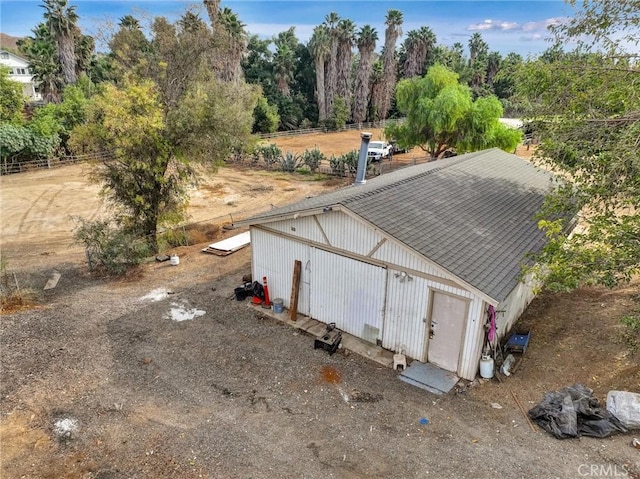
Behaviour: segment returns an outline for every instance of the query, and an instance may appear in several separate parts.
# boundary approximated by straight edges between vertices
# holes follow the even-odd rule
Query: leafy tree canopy
[[[470,88],[459,83],[457,74],[441,65],[435,65],[429,69],[425,77],[402,80],[397,87],[396,100],[398,108],[406,117],[405,123],[389,125],[385,130],[385,135],[396,140],[399,146],[409,148],[418,146],[430,154],[431,158],[438,158],[446,149],[454,148],[458,154],[493,147],[498,147],[510,152],[516,148],[521,135],[519,131],[508,128],[499,122],[502,112],[502,106],[496,97],[481,97],[473,102]]]
[[[556,46],[536,61],[527,62],[518,73],[519,92],[529,100],[532,109],[531,120],[536,133],[542,139],[536,157],[571,181],[556,190],[542,213],[541,226],[545,228],[551,240],[539,260],[548,266],[544,273],[547,286],[554,289],[572,289],[582,285],[601,284],[612,286],[629,279],[640,269],[640,155],[638,147],[640,136],[640,73],[637,54],[628,55],[623,52],[631,42],[640,40],[637,28],[634,35],[626,29],[640,23],[640,6],[637,0],[611,1],[605,0],[585,1],[581,12],[569,23],[555,29],[559,41],[577,38],[584,43],[586,34],[608,49],[603,53],[588,53],[583,46],[575,51],[566,53]],[[579,212],[579,226],[569,238],[562,234],[567,226],[560,220],[553,220],[560,214],[574,210]],[[623,41],[617,43],[610,33],[625,32]]]
[[[19,124],[23,122],[22,111],[25,101],[21,84],[10,80],[9,75],[9,69],[4,66],[0,66],[0,122],[5,122],[15,124]]]
[[[173,215],[181,211],[184,201],[183,179],[190,173],[188,165],[167,139],[162,107],[152,81],[138,83],[130,82],[121,89],[107,83],[98,95],[94,96],[88,112],[88,122],[75,128],[70,141],[76,152],[112,152],[113,158],[106,161],[95,171],[95,178],[103,183],[105,194],[119,210],[118,218],[128,230],[146,236],[153,251],[157,249],[156,234],[158,223],[167,215]]]
[[[267,133],[276,132],[280,119],[276,105],[270,105],[264,96],[260,96],[254,111],[254,116],[253,133]]]
[[[94,96],[88,109],[87,121],[74,129],[69,143],[76,153],[97,152],[111,152],[112,158],[103,162],[96,171],[95,178],[103,183],[105,193],[120,210],[119,220],[128,230],[147,237],[151,251],[157,251],[157,228],[159,224],[182,220],[186,204],[185,183],[194,173],[189,160],[200,160],[209,165],[219,164],[235,149],[243,147],[249,141],[257,92],[248,85],[227,83],[212,79],[197,83],[188,90],[177,107],[166,112],[166,106],[162,104],[159,89],[153,82],[127,80],[121,89],[109,84],[104,85],[100,93]]]

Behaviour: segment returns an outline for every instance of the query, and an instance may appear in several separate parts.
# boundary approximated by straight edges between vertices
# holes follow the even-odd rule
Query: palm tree
[[[431,52],[436,42],[436,37],[432,30],[428,27],[423,26],[418,30],[413,30],[407,33],[407,37],[404,43],[405,57],[403,68],[405,78],[409,78],[423,75],[425,71],[425,67],[427,58]]]
[[[219,10],[220,0],[203,0],[203,4],[204,4],[208,14],[211,23],[211,27],[215,32],[218,18]]]
[[[325,63],[330,53],[330,41],[328,29],[325,25],[320,25],[314,28],[313,34],[308,44],[309,50],[314,59],[316,79],[316,87],[315,91],[318,105],[319,117],[319,121],[324,121],[327,117],[327,109],[325,85]]]
[[[325,18],[325,26],[327,27],[329,34],[330,48],[326,71],[326,95],[327,117],[331,117],[333,113],[334,97],[336,96],[337,88],[337,71],[338,67],[337,63],[338,49],[338,38],[337,25],[339,21],[339,15],[335,12],[330,12]]]
[[[472,66],[481,54],[486,53],[488,49],[488,45],[483,41],[481,34],[476,32],[470,37],[468,44],[470,56],[469,61]]]
[[[384,73],[383,63],[379,60],[373,64],[370,80],[371,87],[370,102],[370,108],[367,116],[370,121],[378,121],[382,118],[380,112],[380,108],[384,101],[385,90]]]
[[[132,74],[142,76],[146,75],[149,64],[148,59],[148,55],[151,49],[149,42],[142,31],[139,21],[131,15],[120,18],[118,31],[113,35],[108,44],[113,59],[114,71],[116,78],[121,78],[128,74]]]
[[[139,21],[133,16],[131,15],[127,15],[125,16],[120,18],[119,21],[119,26],[124,29],[136,30],[140,30],[140,25]]]
[[[337,26],[338,33],[337,82],[337,86],[336,95],[344,100],[346,108],[350,115],[351,109],[351,83],[352,61],[355,30],[355,24],[349,19],[341,19]]]
[[[191,11],[186,11],[180,18],[177,22],[182,32],[196,33],[201,29],[207,27],[203,21],[198,14]]]
[[[385,80],[384,83],[384,99],[379,112],[382,119],[386,119],[391,106],[391,98],[395,88],[397,67],[396,50],[395,52],[397,38],[402,34],[401,26],[403,22],[403,15],[401,11],[393,9],[387,11],[385,24],[388,26],[385,30],[385,43],[383,53],[383,68]]]
[[[57,49],[49,28],[46,24],[40,23],[37,27],[32,30],[34,36],[19,40],[18,45],[29,61],[29,68],[38,85],[44,101],[58,103],[61,99],[61,94],[64,84],[60,67],[57,55]]]
[[[63,80],[66,85],[73,84],[77,81],[76,68],[75,45],[74,37],[77,31],[77,25],[78,16],[75,11],[76,6],[67,6],[67,0],[45,0],[42,6],[45,10],[44,17],[50,30],[51,36],[56,42],[58,58],[61,66]]]
[[[241,64],[247,45],[247,34],[244,27],[246,26],[230,8],[226,7],[219,12],[217,20],[223,31],[219,32],[223,39],[226,47],[218,59],[221,68],[219,68],[220,77],[225,81],[237,82],[241,80],[242,76],[242,69]]]
[[[487,63],[486,80],[488,85],[493,86],[494,79],[496,75],[500,69],[502,61],[502,58],[499,52],[491,52],[487,57]]]
[[[470,55],[469,60],[469,66],[471,70],[471,78],[470,85],[477,92],[484,83],[486,78],[488,45],[482,38],[482,36],[477,32],[473,34],[468,43],[469,51]]]
[[[296,65],[296,60],[295,49],[298,43],[295,33],[295,27],[290,27],[287,31],[279,33],[274,40],[274,44],[276,47],[276,52],[274,56],[274,72],[278,88],[281,94],[286,96],[290,96],[289,82],[292,80]]]
[[[372,69],[373,56],[378,38],[376,30],[369,25],[364,25],[358,33],[356,42],[359,53],[359,61],[354,90],[353,121],[359,123],[365,121],[369,102],[370,92],[370,80]]]
[[[91,62],[93,58],[95,49],[95,41],[93,37],[87,35],[83,35],[79,33],[76,38],[75,46],[76,66],[76,75],[78,76],[82,73],[86,73],[90,70]]]

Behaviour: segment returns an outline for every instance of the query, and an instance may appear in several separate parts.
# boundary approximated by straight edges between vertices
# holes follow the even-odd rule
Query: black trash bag
[[[559,439],[577,437],[582,435],[602,438],[614,434],[628,431],[617,418],[604,408],[600,406],[591,389],[579,384],[564,388],[559,391],[546,393],[542,401],[528,412],[529,417],[541,427]]]
[[[258,281],[254,281],[252,287],[252,296],[257,297],[262,300],[265,300],[265,296],[264,289],[263,285],[259,282]]]

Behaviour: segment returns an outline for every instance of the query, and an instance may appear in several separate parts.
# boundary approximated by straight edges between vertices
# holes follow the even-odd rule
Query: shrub
[[[345,99],[341,97],[337,97],[334,99],[334,103],[332,115],[323,122],[325,129],[330,131],[333,130],[338,131],[344,129],[349,116],[349,110],[346,103]]]
[[[305,150],[302,156],[302,160],[305,165],[311,170],[309,171],[315,172],[319,167],[322,161],[326,159],[325,155],[324,155],[317,147],[311,150]]]
[[[75,241],[84,245],[90,269],[101,268],[111,274],[120,275],[132,267],[141,263],[151,252],[147,241],[108,220],[89,221],[82,218],[75,218],[77,223],[73,233]]]
[[[623,327],[622,336],[622,341],[627,348],[631,356],[635,355],[640,347],[640,314],[634,314],[630,315],[627,315],[621,318],[620,321]]]
[[[20,283],[15,273],[11,274],[7,271],[7,263],[4,257],[0,256],[0,312],[9,312],[27,308],[35,304],[38,298],[34,290]]]
[[[349,172],[352,176],[356,175],[358,165],[359,153],[357,150],[353,150],[340,156],[345,166],[345,170]]]
[[[280,161],[282,157],[282,152],[279,147],[275,144],[265,145],[257,147],[261,155],[266,166],[270,168],[276,163]]]
[[[173,229],[169,229],[165,231],[160,235],[158,239],[159,243],[159,250],[181,246],[188,246],[191,244],[189,236],[184,228],[177,228]]]
[[[329,160],[331,170],[331,174],[339,176],[344,176],[345,170],[345,165],[343,157],[344,156],[336,157],[332,155]]]
[[[281,171],[291,173],[295,172],[298,167],[301,166],[301,156],[292,152],[286,152],[280,159],[280,167]]]

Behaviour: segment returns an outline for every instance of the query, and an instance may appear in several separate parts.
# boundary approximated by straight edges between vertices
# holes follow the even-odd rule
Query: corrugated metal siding
[[[396,265],[400,268],[407,268],[411,269],[435,276],[450,279],[454,278],[447,276],[442,272],[424,261],[423,259],[403,248],[393,241],[388,241],[379,248],[371,257],[386,263]]]
[[[337,211],[329,214],[318,215],[317,217],[329,240],[332,246],[361,255],[367,256],[370,252],[382,238],[379,233],[362,222],[358,221],[342,212]]]
[[[387,298],[385,308],[384,331],[382,344],[384,348],[397,352],[403,351],[408,356],[422,362],[426,361],[426,323],[422,320],[427,317],[429,292],[427,279],[415,277],[410,280],[406,277],[401,282],[400,271],[394,270],[389,270],[387,276]]]
[[[335,211],[327,214],[316,215],[318,222],[317,224],[313,216],[309,216],[269,223],[267,226],[272,229],[307,240],[313,241],[317,243],[326,244],[324,233],[329,240],[331,246],[365,256],[370,252],[383,237],[381,234],[340,211]]]
[[[312,216],[299,217],[301,218],[273,222],[266,225],[270,228],[287,234],[292,235],[319,243],[327,243],[318,225]]]
[[[476,297],[470,305],[465,331],[465,335],[462,347],[463,349],[460,360],[458,372],[459,376],[468,380],[473,380],[477,374],[485,336],[484,322],[485,324],[485,311],[487,306],[485,302]]]
[[[534,291],[533,275],[529,274],[524,278],[524,282],[519,282],[513,290],[509,294],[495,309],[500,312],[496,315],[498,338],[502,338],[507,334],[518,319],[535,296]]]
[[[425,325],[422,320],[428,315],[428,301],[430,288],[456,295],[471,300],[466,324],[458,375],[471,381],[477,373],[485,333],[484,326],[486,303],[471,292],[434,281],[416,277],[406,283],[407,287],[400,287],[393,275],[405,268],[444,278],[442,272],[392,241],[385,242],[371,257],[390,265],[389,274],[384,268],[348,258],[252,228],[253,268],[254,276],[261,277],[266,274],[269,278],[271,297],[283,297],[285,306],[289,306],[291,279],[294,258],[303,260],[302,284],[299,311],[323,322],[336,322],[340,329],[362,338],[365,323],[379,329],[379,337],[383,342],[383,347],[397,351],[404,345],[407,356],[425,362],[427,351]],[[383,238],[379,233],[339,212],[317,216],[333,246],[365,255]],[[300,219],[270,223],[268,227],[293,235],[301,236],[301,241],[308,239],[322,243],[326,242],[313,218],[303,223]],[[352,310],[359,305],[367,312],[354,317]],[[296,231],[290,230],[293,223]]]
[[[301,282],[298,304],[298,312],[309,316],[310,308],[310,278],[309,267],[311,247],[302,243],[268,233],[252,226],[251,231],[252,257],[252,273],[254,280],[260,280],[266,275],[268,279],[270,298],[283,298],[283,303],[286,307],[290,306],[291,289],[294,261],[299,259],[302,263]]]
[[[313,247],[310,261],[311,277],[311,317],[326,323],[335,322],[338,328],[355,336],[362,338],[368,336],[366,325],[378,329],[377,340],[382,338],[386,274],[386,269],[381,267],[358,261],[318,249]]]

